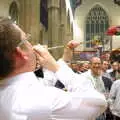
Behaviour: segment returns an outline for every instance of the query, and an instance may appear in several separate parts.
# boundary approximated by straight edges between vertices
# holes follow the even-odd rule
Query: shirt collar
[[[0,86],[7,86],[14,83],[19,82],[23,82],[26,83],[24,82],[28,83],[26,82],[31,83],[38,81],[38,80],[34,73],[32,72],[24,72],[26,73],[22,73],[10,78],[5,79],[0,82]]]
[[[92,72],[93,71],[89,70],[92,77],[93,75],[93,78],[100,78],[100,74],[99,76],[95,76]]]

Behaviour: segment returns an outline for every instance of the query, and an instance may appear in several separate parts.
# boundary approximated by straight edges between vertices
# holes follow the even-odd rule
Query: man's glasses
[[[21,40],[21,41],[22,42],[18,43],[17,47],[19,47],[23,44],[31,39],[31,34],[26,34],[26,39],[25,40]]]

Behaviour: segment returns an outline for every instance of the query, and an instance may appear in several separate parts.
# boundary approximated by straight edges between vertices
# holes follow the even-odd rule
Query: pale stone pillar
[[[60,3],[59,5],[60,1],[61,0],[48,0],[48,45],[49,47],[54,46],[58,46],[59,40],[59,33],[60,19],[59,21],[60,18],[60,14],[59,9]],[[58,49],[55,49],[51,51],[52,54],[55,58],[56,56],[56,60],[59,56]]]
[[[66,32],[65,34],[66,31],[65,30],[65,25],[66,11],[66,7],[65,0],[61,0],[63,1],[60,1],[60,20],[59,33],[59,45],[64,45],[65,37]],[[58,49],[59,51],[59,55],[62,56],[64,47],[60,49]]]
[[[70,27],[70,21],[69,14],[67,12],[66,15],[64,19],[65,19],[65,39],[64,44],[65,44],[69,43],[67,42],[71,40]]]
[[[24,30],[25,30],[24,21],[25,21],[24,18],[24,0],[19,0],[19,26]]]
[[[60,40],[63,45],[64,44],[66,31],[65,29],[66,23],[65,25],[66,19],[65,20],[66,16],[66,7],[65,0],[64,0],[62,1],[61,2],[61,7],[60,5],[61,11],[60,10],[61,16],[61,17],[60,21],[61,19],[60,24],[60,33],[61,31]]]
[[[69,13],[68,11],[68,16],[66,16],[66,42],[70,41],[71,39],[72,41],[72,34],[71,29],[71,25]]]
[[[70,33],[69,31],[70,35],[70,40],[73,40],[73,23],[70,23]]]
[[[34,44],[41,42],[43,40],[40,40],[40,0],[31,0],[31,21],[30,32],[32,35],[33,41],[34,39]]]
[[[30,28],[30,22],[31,18],[30,20],[31,13],[31,9],[29,8],[31,8],[30,4],[30,0],[20,0],[20,21],[19,22],[22,29],[27,33],[29,32]]]
[[[31,0],[20,0],[20,20],[19,22],[21,27],[26,33],[30,33],[32,38],[32,42],[35,44],[38,43],[39,39],[40,22],[39,20],[40,8],[39,10],[40,6],[39,8],[40,2],[40,0],[33,0],[35,1]]]

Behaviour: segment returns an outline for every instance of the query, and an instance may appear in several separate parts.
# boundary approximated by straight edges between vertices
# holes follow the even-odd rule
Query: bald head
[[[95,62],[100,62],[101,64],[101,61],[99,57],[92,57],[90,60],[90,62],[91,64]]]

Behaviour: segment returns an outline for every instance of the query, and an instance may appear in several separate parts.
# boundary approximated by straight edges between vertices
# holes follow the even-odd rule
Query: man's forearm
[[[66,62],[71,62],[73,55],[73,49],[69,48],[70,47],[66,47],[65,46],[63,55],[62,59]]]

